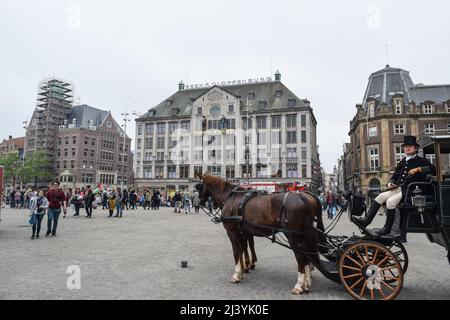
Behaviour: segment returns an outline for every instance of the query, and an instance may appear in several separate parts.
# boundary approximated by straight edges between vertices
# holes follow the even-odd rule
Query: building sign
[[[216,82],[201,84],[197,84],[187,85],[185,86],[186,90],[189,89],[194,89],[209,88],[217,85],[218,86],[232,86],[245,84],[262,83],[268,82],[272,82],[272,78],[270,77],[262,77],[260,78],[254,78],[243,80],[236,80],[228,81]]]

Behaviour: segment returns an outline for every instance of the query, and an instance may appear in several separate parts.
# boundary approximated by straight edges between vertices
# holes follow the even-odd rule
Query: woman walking
[[[32,234],[31,239],[39,238],[39,234],[41,229],[41,225],[43,218],[47,211],[48,205],[48,201],[45,196],[44,191],[41,191],[31,199],[30,212],[30,216],[33,217]]]
[[[75,214],[72,216],[76,217],[79,217],[79,212],[83,202],[83,196],[79,188],[76,188],[73,197],[72,195],[71,203],[74,205],[75,209]]]

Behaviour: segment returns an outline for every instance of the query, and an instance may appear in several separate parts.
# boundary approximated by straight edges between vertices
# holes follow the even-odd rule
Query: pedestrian
[[[87,218],[91,218],[92,215],[93,203],[95,199],[95,197],[92,191],[90,186],[86,186],[86,188],[84,197],[86,216]]]
[[[41,225],[43,218],[47,211],[49,204],[47,199],[43,190],[41,190],[38,194],[33,196],[31,200],[30,207],[30,216],[34,216],[32,228],[32,234],[31,239],[39,238],[40,231],[41,229]]]
[[[116,197],[116,208],[117,210],[116,217],[122,217],[123,211],[121,199],[122,199],[123,195],[121,188],[117,188]]]
[[[20,188],[18,188],[16,193],[15,194],[15,208],[18,209],[19,209],[21,200],[21,197]]]
[[[76,188],[72,197],[71,202],[74,205],[75,211],[74,217],[79,217],[79,212],[84,200],[80,190],[79,188]]]
[[[56,236],[56,231],[58,223],[59,216],[61,212],[61,205],[65,213],[67,211],[65,194],[60,188],[60,182],[56,180],[52,183],[52,187],[47,194],[47,198],[49,203],[48,214],[48,219],[46,236],[53,235],[51,236]]]
[[[335,205],[335,198],[332,192],[330,190],[327,194],[327,203],[328,207],[327,211],[328,215],[328,219],[333,219],[333,209]]]
[[[186,214],[190,213],[190,195],[188,190],[186,190],[183,196],[184,206],[184,213]]]
[[[200,205],[200,196],[198,191],[196,190],[195,190],[192,197],[192,204],[195,209],[195,213],[199,213]]]
[[[148,189],[145,193],[145,198],[144,211],[147,207],[150,210],[152,198],[152,195]]]
[[[114,193],[110,193],[108,200],[109,216],[110,217],[112,217],[115,209],[116,207],[116,195]],[[116,216],[117,218],[117,215]]]

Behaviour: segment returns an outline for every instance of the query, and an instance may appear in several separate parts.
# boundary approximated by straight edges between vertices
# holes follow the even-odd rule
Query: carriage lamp
[[[417,185],[416,188],[413,192],[414,196],[412,198],[412,204],[419,209],[418,210],[418,211],[420,214],[422,224],[424,224],[424,218],[423,216],[424,208],[426,205],[426,198],[423,194],[422,196],[422,191]]]

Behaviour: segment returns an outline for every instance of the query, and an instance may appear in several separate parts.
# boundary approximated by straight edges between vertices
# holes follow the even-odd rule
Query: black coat
[[[436,175],[436,169],[434,165],[430,163],[427,159],[422,158],[416,155],[416,156],[408,161],[404,158],[399,162],[391,179],[390,182],[394,184],[402,187],[403,194],[405,194],[408,185],[413,182],[423,182],[428,174]],[[422,168],[422,172],[412,176],[409,176],[408,173],[411,169],[419,168],[420,167]]]

